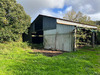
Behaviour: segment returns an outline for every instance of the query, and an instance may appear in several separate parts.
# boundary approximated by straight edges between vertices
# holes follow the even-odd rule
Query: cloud
[[[79,9],[81,12],[90,13],[94,11],[95,11],[91,5],[89,4],[85,4],[87,5],[81,6],[80,5]],[[86,12],[86,10],[87,10],[87,11]]]
[[[54,12],[50,9],[45,9],[40,12],[40,14],[51,16],[59,18],[63,18],[64,14],[67,12],[72,10],[72,6],[68,6],[70,7],[65,7],[67,8],[63,11],[59,11],[55,13],[56,12]]]
[[[26,12],[27,13],[32,16],[32,15],[37,13],[38,12],[39,12],[44,9],[51,8],[63,8],[64,4],[64,1],[66,0],[17,0],[17,2],[21,4],[24,8]]]
[[[46,15],[55,17],[62,18],[63,14],[63,12],[62,11],[58,11],[57,13],[52,12],[52,10],[45,9],[41,11],[42,16],[43,15]]]
[[[100,12],[100,0],[65,0],[66,4],[67,5],[71,5],[73,8],[74,9],[77,11],[82,11],[84,13],[92,14]]]
[[[65,13],[72,10],[73,9],[72,6],[70,6],[65,9]]]
[[[86,14],[91,17],[92,20],[95,20],[100,21],[100,13],[97,13],[93,14]]]
[[[34,16],[33,18],[32,16],[32,22],[38,15],[39,14],[46,15],[59,18],[63,18],[63,13],[65,12],[59,11],[56,13],[54,12],[50,9],[43,9],[45,10],[41,10],[41,12],[39,12],[35,15]]]
[[[99,12],[100,14],[100,0],[17,0],[17,2],[21,4],[24,8],[27,14],[29,14],[32,18],[41,13],[45,15],[53,16],[58,17],[63,17],[63,13],[67,12],[73,9],[77,12],[80,11],[83,13],[88,15],[92,17],[93,20],[100,20],[99,17],[100,17]],[[52,9],[57,8],[61,8],[61,9],[65,6],[67,6],[65,10],[61,11],[57,11],[57,13],[53,12]]]

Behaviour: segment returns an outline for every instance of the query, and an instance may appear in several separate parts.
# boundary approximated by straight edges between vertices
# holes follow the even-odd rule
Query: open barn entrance
[[[76,46],[79,47],[88,46],[92,45],[93,46],[96,42],[96,33],[91,30],[92,29],[84,28],[77,28],[76,37]]]
[[[36,31],[38,32],[33,32],[32,35],[32,43],[35,44],[39,44],[43,43],[43,31]]]

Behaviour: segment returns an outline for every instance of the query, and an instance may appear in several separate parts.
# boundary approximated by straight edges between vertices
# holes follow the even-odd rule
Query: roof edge
[[[97,25],[86,24],[84,23],[77,22],[64,19],[55,17],[44,15],[40,14],[37,16],[42,16],[49,17],[62,20],[71,22],[76,23],[82,24],[85,25],[96,26],[97,28]]]

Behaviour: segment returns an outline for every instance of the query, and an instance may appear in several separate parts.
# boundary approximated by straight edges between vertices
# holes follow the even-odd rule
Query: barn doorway
[[[90,46],[96,43],[96,33],[90,30],[91,29],[81,28],[77,28],[76,37],[76,43],[77,47]],[[93,35],[94,33],[94,37]]]
[[[35,44],[39,44],[43,43],[43,31],[36,31],[38,32],[33,32],[32,35],[32,43]]]

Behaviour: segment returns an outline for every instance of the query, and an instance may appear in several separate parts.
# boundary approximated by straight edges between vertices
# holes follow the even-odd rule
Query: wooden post
[[[75,27],[74,34],[74,50],[75,52],[77,47],[76,44],[76,30],[77,32],[76,28],[78,27]]]
[[[92,46],[94,49],[95,43],[95,32],[92,32]]]
[[[75,50],[77,48],[76,41],[76,31],[77,31],[75,27]]]

